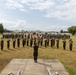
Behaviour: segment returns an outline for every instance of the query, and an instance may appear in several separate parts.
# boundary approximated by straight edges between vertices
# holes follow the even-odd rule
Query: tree
[[[63,33],[63,30],[61,30],[60,33]]]
[[[76,31],[76,26],[72,26],[68,28],[68,32],[72,34],[73,35],[75,35]]]
[[[0,27],[0,33],[3,33],[4,32],[4,28],[1,22]]]

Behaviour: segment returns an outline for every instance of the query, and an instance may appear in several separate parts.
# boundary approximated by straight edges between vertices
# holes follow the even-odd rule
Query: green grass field
[[[38,58],[41,59],[58,59],[64,66],[67,72],[68,70],[69,74],[70,75],[76,75],[76,36],[71,36],[71,37],[73,40],[73,51],[70,51],[69,48],[68,39],[67,41],[67,45],[66,50],[63,50],[62,45],[62,40],[60,40],[60,47],[58,50],[56,47],[52,48],[50,47],[46,47],[46,48],[43,46],[39,48],[39,52],[38,56],[39,54]],[[4,69],[7,64],[14,58],[23,58],[24,59],[29,58],[33,58],[33,48],[25,46],[23,49],[22,44],[21,42],[20,48],[18,48],[17,47],[14,49],[13,50],[12,44],[11,42],[11,46],[9,50],[7,49],[6,42],[6,38],[5,41],[4,49],[2,52],[0,49],[0,72]]]

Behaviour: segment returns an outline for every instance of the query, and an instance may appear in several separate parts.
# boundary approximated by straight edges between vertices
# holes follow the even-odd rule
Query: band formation
[[[67,37],[65,34],[63,37],[56,35],[58,36],[51,36],[46,33],[45,35],[33,33],[34,34],[29,34],[25,35],[27,34],[19,35],[13,35],[15,34],[9,35],[3,35],[0,41],[1,50],[5,49],[4,48],[4,44],[5,40],[4,39],[8,40],[7,41],[7,48],[10,49],[11,47],[10,48],[10,43],[12,43],[13,48],[20,47],[20,45],[22,45],[24,48],[24,46],[28,46],[33,47],[35,44],[36,42],[38,45],[38,47],[45,46],[43,47],[47,47],[50,46],[52,48],[56,46],[57,50],[59,48],[60,44],[60,39],[62,39],[62,45],[64,50],[66,50],[66,39],[70,39],[69,40],[68,43],[69,41],[69,50],[72,51],[73,43],[72,38],[71,40],[69,35],[68,38]],[[22,44],[20,44],[21,42]]]

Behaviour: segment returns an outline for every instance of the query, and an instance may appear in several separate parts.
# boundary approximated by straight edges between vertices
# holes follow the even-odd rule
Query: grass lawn
[[[69,73],[69,75],[76,75],[76,36],[71,36],[71,37],[73,40],[73,51],[70,51],[69,48],[68,39],[67,41],[67,45],[66,50],[63,50],[62,45],[62,40],[60,40],[60,48],[58,49],[55,48],[57,47],[52,48],[50,47],[46,47],[46,48],[43,46],[39,48],[39,54],[38,58],[43,59],[57,59],[63,64],[65,68]],[[14,58],[23,58],[24,59],[29,58],[33,58],[33,48],[25,46],[23,49],[22,44],[21,42],[20,48],[18,48],[17,47],[14,49],[12,48],[12,44],[11,42],[11,46],[9,50],[7,49],[6,42],[6,38],[5,41],[4,49],[2,52],[0,49],[0,72],[4,69],[7,64]]]

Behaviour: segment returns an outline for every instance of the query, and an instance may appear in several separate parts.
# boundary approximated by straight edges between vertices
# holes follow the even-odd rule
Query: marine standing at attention
[[[59,47],[59,38],[57,38],[56,43],[57,50]]]
[[[1,37],[1,50],[3,50],[4,45],[4,41]]]
[[[66,47],[66,41],[64,37],[63,42],[63,48],[65,51]]]
[[[9,50],[10,44],[10,40],[8,38],[7,43],[7,47]]]
[[[72,50],[73,42],[71,38],[69,41],[69,48],[71,52]]]

